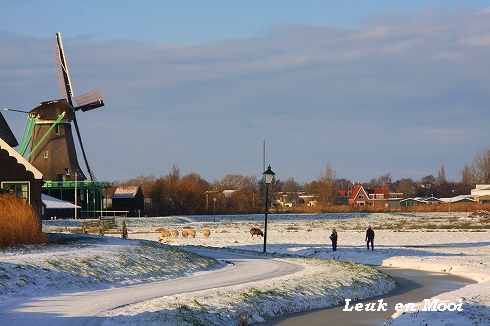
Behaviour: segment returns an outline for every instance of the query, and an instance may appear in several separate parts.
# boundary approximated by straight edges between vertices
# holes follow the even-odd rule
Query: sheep
[[[253,239],[254,235],[261,236],[263,237],[264,235],[261,229],[260,229],[256,227],[252,227],[250,230],[250,233]]]
[[[168,240],[172,235],[172,231],[164,228],[160,228],[160,236],[159,241],[162,242],[167,242]]]
[[[209,237],[211,233],[210,229],[206,228],[204,229],[202,229],[202,233],[204,237],[208,238]]]
[[[182,231],[182,235],[185,239],[186,238],[190,236],[192,236],[194,239],[196,235],[196,231],[193,229],[188,228],[184,228]]]

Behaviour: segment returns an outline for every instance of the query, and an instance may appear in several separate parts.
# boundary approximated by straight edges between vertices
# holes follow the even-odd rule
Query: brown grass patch
[[[31,207],[21,199],[11,195],[0,195],[0,246],[9,246],[21,244],[33,244],[46,242],[46,237],[42,232],[40,221],[38,217]]]

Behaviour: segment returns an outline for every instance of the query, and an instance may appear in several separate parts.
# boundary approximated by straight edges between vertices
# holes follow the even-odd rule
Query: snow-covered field
[[[465,213],[430,213],[428,214],[362,214],[346,217],[345,213],[337,219],[333,213],[315,219],[314,216],[301,216],[295,219],[290,216],[285,217],[271,215],[268,231],[268,252],[291,253],[306,257],[329,258],[367,264],[417,269],[438,272],[445,272],[473,279],[479,283],[443,295],[446,300],[464,299],[464,313],[432,312],[405,313],[392,321],[392,325],[404,325],[408,323],[418,325],[490,325],[489,315],[490,309],[490,224],[487,218],[471,218]],[[251,226],[262,226],[258,218],[241,219],[233,218],[215,223],[201,219],[186,221],[185,225],[193,227],[197,230],[197,238],[171,238],[167,240],[170,244],[179,245],[185,244],[237,248],[258,251],[262,249],[262,238],[251,238],[249,231]],[[152,227],[142,223],[138,226],[132,227],[130,231],[142,233],[129,234],[131,237],[158,240],[158,233],[152,233]],[[376,229],[375,252],[369,252],[365,249],[364,230],[369,223]],[[339,233],[339,250],[334,254],[330,249],[328,235],[334,226]],[[211,234],[210,238],[203,237],[198,230],[202,228],[210,228]],[[167,228],[180,228],[185,224],[175,223],[164,223]],[[459,322],[451,324],[454,319]]]
[[[75,235],[60,235],[50,237],[57,244],[24,246],[0,251],[0,301],[10,300],[14,297],[43,295],[104,288],[172,278],[188,275],[194,272],[221,266],[218,261],[150,241],[140,240],[125,241],[120,239],[108,237],[82,237]]]
[[[85,236],[66,234],[61,234],[50,237],[57,242],[42,246],[26,246],[0,252],[0,273],[1,286],[0,319],[11,325],[83,325],[94,322],[112,325],[232,325],[243,315],[250,322],[258,322],[292,313],[341,304],[345,298],[362,299],[385,294],[396,286],[391,278],[371,267],[353,263],[311,258],[295,258],[283,255],[267,256],[238,250],[191,247],[179,248],[145,240],[123,240],[113,237]],[[202,255],[219,258],[228,263],[225,268],[199,273],[194,272],[226,265],[213,258],[206,258]]]

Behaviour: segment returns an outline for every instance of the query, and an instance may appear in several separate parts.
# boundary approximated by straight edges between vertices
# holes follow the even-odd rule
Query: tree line
[[[246,176],[238,174],[229,174],[216,181],[210,182],[194,172],[182,176],[178,167],[173,166],[167,174],[159,177],[151,176],[142,176],[129,180],[117,182],[113,185],[135,185],[142,186],[146,198],[151,198],[151,206],[146,213],[150,215],[197,214],[250,213],[263,211],[265,189],[262,180],[254,176]],[[436,175],[428,175],[416,180],[409,178],[401,178],[394,181],[389,173],[371,179],[363,184],[367,189],[374,189],[378,187],[386,187],[390,192],[403,193],[403,197],[450,197],[462,194],[469,194],[471,189],[478,183],[490,184],[490,149],[476,155],[473,160],[463,167],[460,180],[452,181],[447,179],[444,165],[440,166]],[[280,195],[281,200],[291,202],[295,201],[296,207],[308,204],[304,202],[297,202],[298,193],[313,194],[320,207],[337,204],[345,204],[345,200],[338,200],[346,196],[354,184],[350,179],[338,178],[334,169],[331,164],[327,163],[317,179],[308,182],[300,183],[292,177],[283,180],[277,178],[271,186],[270,197],[271,202]]]

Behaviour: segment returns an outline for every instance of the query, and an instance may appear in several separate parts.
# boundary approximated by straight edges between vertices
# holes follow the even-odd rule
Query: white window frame
[[[3,181],[1,182],[0,183],[0,188],[4,189],[4,184],[23,184],[27,183],[28,187],[28,203],[30,206],[31,202],[31,185],[30,181]]]

